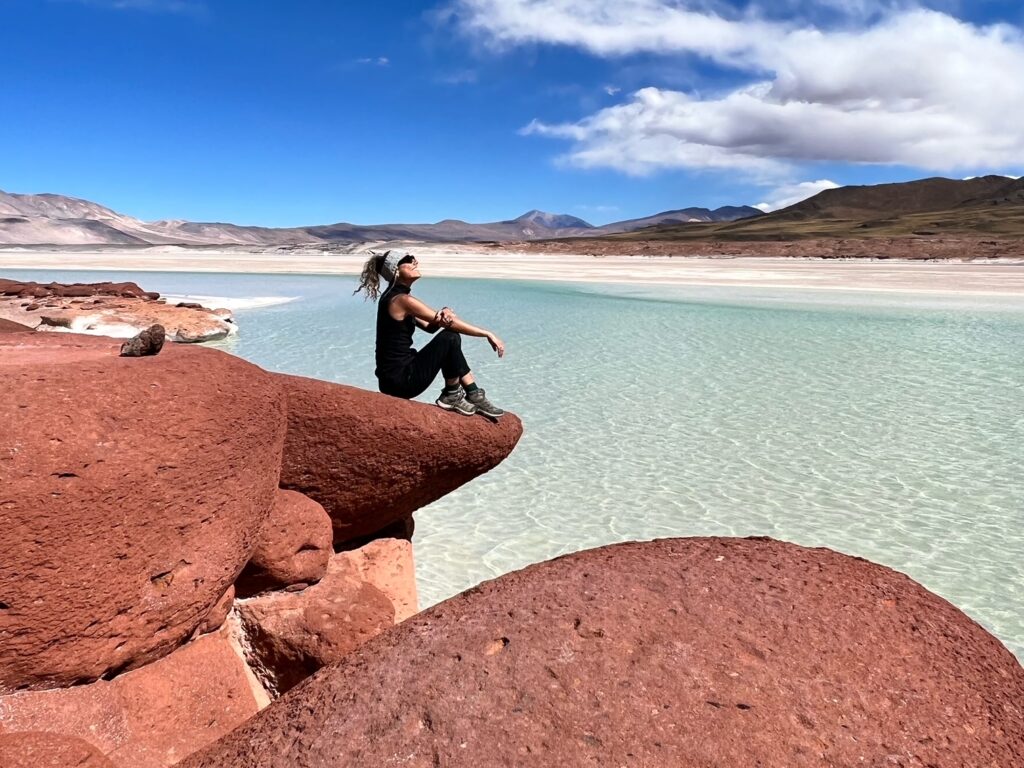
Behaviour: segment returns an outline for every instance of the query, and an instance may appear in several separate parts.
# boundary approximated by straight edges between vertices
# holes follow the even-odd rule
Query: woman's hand
[[[505,347],[502,341],[497,336],[492,333],[488,332],[486,337],[492,348],[496,351],[499,358],[503,357],[505,351]]]
[[[448,307],[445,307],[436,313],[434,320],[435,324],[446,328],[450,328],[456,318],[456,315],[452,309]]]

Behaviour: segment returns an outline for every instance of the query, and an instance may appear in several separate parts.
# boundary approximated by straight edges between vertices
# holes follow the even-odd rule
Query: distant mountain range
[[[1024,179],[987,176],[966,180],[932,178],[903,183],[844,187],[827,190],[785,209],[765,215],[753,207],[686,208],[595,227],[578,217],[532,210],[512,220],[478,224],[450,219],[431,224],[358,225],[346,223],[283,229],[181,221],[144,222],[88,201],[53,194],[23,195],[0,192],[0,245],[178,245],[272,247],[398,241],[439,242],[512,242],[577,238],[615,240],[793,240],[815,238],[927,237],[946,234],[1024,237]]]
[[[613,235],[611,239],[648,240],[791,240],[808,238],[933,236],[946,234],[1006,237],[1024,237],[1024,180],[1000,176],[987,176],[964,180],[932,178],[903,183],[844,187],[826,190],[793,206],[762,216],[722,223],[664,225]]]
[[[726,207],[713,210],[694,208],[663,212],[653,216],[595,227],[576,217],[533,210],[515,219],[493,223],[473,224],[457,220],[446,220],[432,224],[357,225],[346,223],[283,229],[234,225],[226,223],[201,223],[182,221],[145,222],[89,201],[53,194],[24,195],[0,192],[0,245],[155,245],[159,244],[276,246],[324,243],[351,243],[402,240],[433,242],[501,242],[587,236],[599,236],[630,232],[650,226],[691,222],[725,222],[762,214],[753,207]]]

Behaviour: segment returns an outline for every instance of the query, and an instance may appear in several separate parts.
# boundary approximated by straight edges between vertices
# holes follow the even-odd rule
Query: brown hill
[[[1001,176],[987,176],[968,180],[934,178],[904,183],[846,187],[828,190],[794,205],[767,215],[723,224],[691,224],[651,228],[612,237],[616,239],[639,240],[788,240],[812,238],[846,238],[927,236],[944,234],[1024,237],[1024,180],[1014,180]]]
[[[949,209],[971,200],[986,198],[1006,186],[1010,180],[1002,176],[986,176],[968,180],[955,180],[943,178],[931,178],[909,182],[861,186],[850,186],[825,190],[804,201],[772,213],[768,217],[776,220],[802,220],[807,218],[864,219]]]

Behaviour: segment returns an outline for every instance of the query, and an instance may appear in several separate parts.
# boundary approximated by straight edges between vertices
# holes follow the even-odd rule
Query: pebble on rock
[[[120,356],[125,357],[138,357],[156,355],[162,350],[166,337],[165,327],[156,323],[121,345]]]

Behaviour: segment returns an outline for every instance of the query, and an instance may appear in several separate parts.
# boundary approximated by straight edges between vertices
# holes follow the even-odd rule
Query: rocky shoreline
[[[23,325],[38,331],[65,332],[121,338],[131,338],[152,325],[162,325],[166,330],[168,340],[184,343],[195,343],[222,339],[238,332],[232,313],[226,309],[209,309],[195,303],[168,304],[158,293],[145,291],[133,282],[117,283],[107,282],[80,284],[22,282],[0,278],[0,319]]]
[[[197,345],[167,345],[155,356],[121,357],[118,339],[69,333],[28,333],[16,327],[0,334],[0,764],[7,768],[160,768],[449,766],[719,765],[1001,765],[1024,765],[1024,669],[1000,642],[956,608],[901,574],[857,558],[765,539],[692,538],[617,545],[571,555],[500,577],[418,614],[411,538],[415,511],[498,466],[516,447],[524,427],[513,413],[494,423],[338,384],[266,371],[229,354]]]

